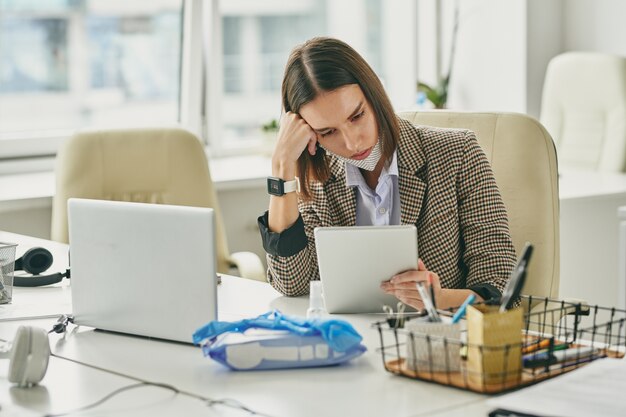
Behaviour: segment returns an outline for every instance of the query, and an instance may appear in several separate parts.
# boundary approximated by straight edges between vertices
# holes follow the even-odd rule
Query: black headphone
[[[33,275],[25,276],[14,275],[13,285],[20,287],[32,287],[48,285],[60,282],[65,277],[70,278],[70,268],[63,272],[47,275],[39,275],[50,267],[53,262],[53,256],[46,248],[36,247],[26,251],[23,256],[15,261],[14,271],[22,270]]]

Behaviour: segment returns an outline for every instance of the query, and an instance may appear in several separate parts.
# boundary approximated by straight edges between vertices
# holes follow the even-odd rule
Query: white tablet
[[[408,270],[417,269],[418,261],[417,231],[414,225],[396,226],[317,227],[314,231],[319,269],[326,308],[329,313],[381,313],[383,304],[390,305],[395,311],[398,300],[394,297],[386,294],[380,289],[381,282],[388,280],[395,274]]]

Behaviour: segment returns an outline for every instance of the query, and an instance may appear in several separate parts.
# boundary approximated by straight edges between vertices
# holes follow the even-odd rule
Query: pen
[[[592,361],[598,358],[592,356],[586,356],[588,357],[581,358],[577,360],[557,363],[547,364],[550,366],[543,366],[538,370],[533,370],[533,373],[540,374],[550,373],[556,370],[561,372],[565,368],[573,366],[578,366]]]
[[[523,346],[522,351],[522,353],[530,353],[538,350],[547,348],[550,346],[551,340],[552,339],[542,339],[544,340],[534,342],[525,346]]]
[[[556,362],[556,358],[550,351],[544,351],[546,352],[541,352],[524,355],[522,359],[523,366],[527,368],[531,368],[543,366],[550,365]]]
[[[524,367],[535,367],[549,365],[559,362],[565,362],[573,359],[578,360],[585,358],[595,353],[595,349],[592,347],[577,347],[573,348],[565,349],[554,351],[549,351],[534,353],[523,356],[523,363]]]
[[[527,243],[524,248],[521,256],[512,272],[508,282],[502,294],[500,307],[499,311],[502,313],[511,308],[519,297],[524,286],[526,275],[526,270],[534,247],[531,244]]]
[[[459,308],[455,313],[452,318],[452,322],[453,324],[458,322],[465,314],[468,305],[472,304],[475,300],[476,297],[475,294],[470,294]]]
[[[555,345],[551,348],[549,348],[538,350],[532,353],[538,354],[536,353],[551,352],[558,351],[567,349],[569,348],[569,344],[567,343],[562,343],[564,344],[559,344]],[[525,353],[527,352],[522,352]]]
[[[557,357],[551,353],[554,353],[552,352],[568,349],[569,345],[567,344],[562,344],[558,345],[555,345],[553,349],[546,349],[528,354],[524,355],[522,360],[524,367],[531,368],[542,366],[551,365],[559,361]]]
[[[563,350],[555,352],[553,354],[558,362],[563,362],[568,361],[574,359],[578,360],[579,358],[590,356],[596,353],[596,349],[589,346],[583,347],[576,347]]]
[[[435,297],[434,288],[432,280],[432,277],[429,273],[428,277],[428,281],[430,290],[430,295],[433,306],[435,309],[436,311],[436,301]]]
[[[416,285],[422,299],[425,308],[429,316],[431,321],[436,322],[442,321],[433,305],[432,301],[424,285],[424,282],[420,281]]]

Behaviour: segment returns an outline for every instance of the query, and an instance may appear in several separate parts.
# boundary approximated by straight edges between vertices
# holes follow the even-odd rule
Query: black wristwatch
[[[275,177],[267,177],[267,190],[270,195],[278,196],[282,196],[290,192],[299,191],[299,181],[297,177],[294,180],[288,181]]]

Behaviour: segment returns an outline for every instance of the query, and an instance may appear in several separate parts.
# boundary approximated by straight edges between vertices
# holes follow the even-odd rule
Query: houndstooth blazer
[[[514,248],[510,237],[506,210],[487,159],[479,145],[473,132],[467,130],[447,129],[414,125],[400,118],[400,139],[397,151],[399,175],[398,180],[401,210],[401,224],[416,224],[418,231],[419,254],[428,270],[438,273],[443,288],[470,288],[486,299],[500,295],[516,262]],[[331,156],[331,177],[325,184],[315,183],[311,185],[312,201],[299,203],[300,216],[295,224],[280,234],[270,232],[267,226],[267,212],[258,219],[268,264],[268,279],[272,286],[285,295],[296,296],[308,293],[310,280],[319,280],[319,275],[313,230],[319,226],[354,226],[356,221],[356,188],[346,186],[344,163]]]

